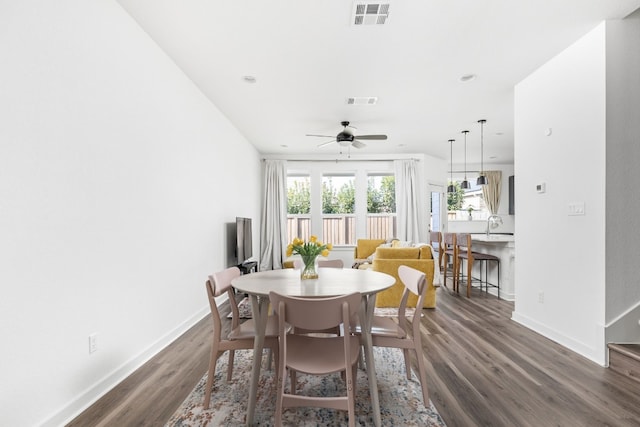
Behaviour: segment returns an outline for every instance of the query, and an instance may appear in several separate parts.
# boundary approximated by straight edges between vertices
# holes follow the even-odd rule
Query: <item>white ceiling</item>
[[[387,134],[388,141],[366,141],[367,147],[351,151],[358,154],[423,153],[444,159],[449,159],[449,139],[463,140],[460,131],[468,129],[468,162],[478,162],[480,133],[477,119],[485,119],[485,163],[509,163],[513,161],[513,86],[603,20],[623,18],[640,7],[639,0],[391,0],[388,24],[381,26],[351,26],[353,2],[349,0],[275,0],[117,0],[124,8],[261,153],[313,155],[339,153],[337,143],[321,148],[316,146],[329,139],[304,136],[310,134],[336,135],[341,129],[339,121],[348,120],[356,127],[355,134]],[[379,97],[375,106],[348,106],[345,99],[356,96]],[[465,74],[476,74],[477,79],[464,83],[458,79]],[[463,144],[454,144],[454,158],[461,156]],[[255,76],[257,83],[246,83],[242,78],[248,75]]]

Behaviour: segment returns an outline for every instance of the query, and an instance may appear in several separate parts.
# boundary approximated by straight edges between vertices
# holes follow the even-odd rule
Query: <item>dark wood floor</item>
[[[640,387],[638,383],[588,360],[510,320],[514,304],[474,291],[471,299],[451,294],[445,287],[437,291],[437,309],[424,311],[422,322],[431,399],[449,427],[472,426],[640,426]],[[203,320],[74,420],[68,426],[162,426],[206,372],[212,327],[208,318]]]

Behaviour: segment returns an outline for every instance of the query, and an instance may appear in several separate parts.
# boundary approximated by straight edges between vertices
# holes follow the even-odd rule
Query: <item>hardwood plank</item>
[[[442,287],[437,290],[437,309],[424,309],[421,325],[430,397],[448,426],[640,426],[640,387],[637,382],[609,369],[600,366],[511,320],[514,305],[475,289],[470,299],[452,293],[450,289]],[[206,318],[199,323],[75,419],[69,426],[162,426],[206,372],[209,355],[209,341],[212,330],[210,319]]]

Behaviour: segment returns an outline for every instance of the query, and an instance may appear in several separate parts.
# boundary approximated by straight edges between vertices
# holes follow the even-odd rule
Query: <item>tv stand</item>
[[[249,262],[245,262],[237,266],[240,270],[242,274],[249,274],[253,272],[257,272],[257,262],[255,261],[251,261]]]

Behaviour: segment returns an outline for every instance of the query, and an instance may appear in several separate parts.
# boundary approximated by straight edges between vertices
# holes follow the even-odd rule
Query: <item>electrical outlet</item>
[[[538,297],[538,302],[540,303],[544,303],[544,292],[539,292]]]
[[[93,333],[89,335],[89,352],[90,354],[95,352],[98,348],[97,337],[98,334],[97,333]]]

